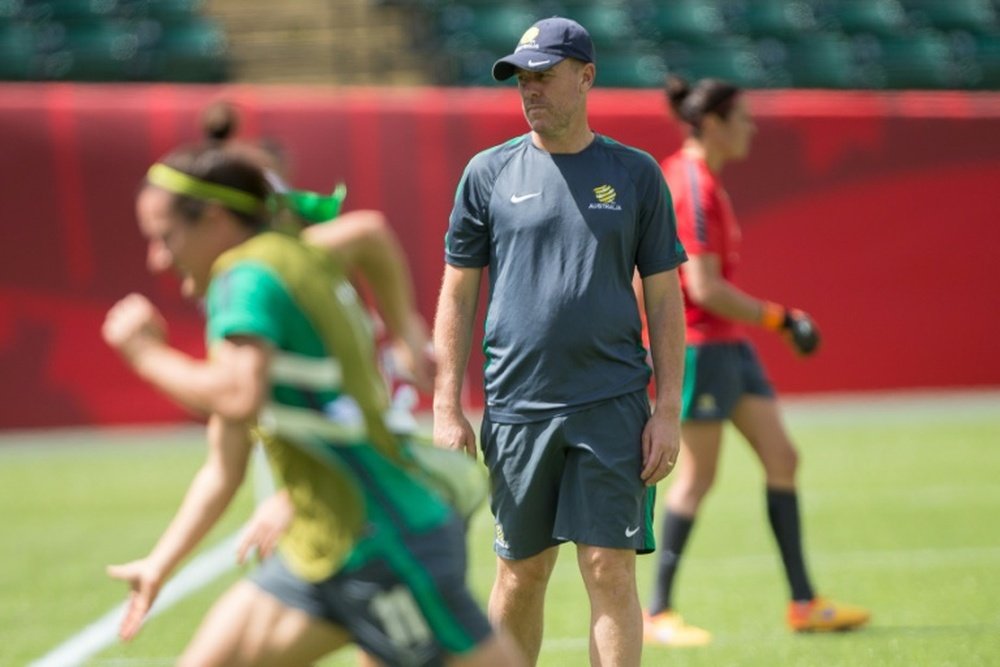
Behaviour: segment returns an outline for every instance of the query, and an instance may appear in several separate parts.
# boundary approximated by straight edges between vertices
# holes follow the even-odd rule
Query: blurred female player
[[[672,604],[673,585],[683,551],[702,501],[714,483],[725,421],[729,420],[746,439],[764,467],[768,515],[791,591],[786,623],[794,631],[842,630],[860,626],[869,620],[868,611],[818,597],[807,573],[803,553],[796,485],[797,453],[780,418],[776,395],[743,329],[747,323],[782,333],[800,355],[814,353],[820,337],[808,314],[751,296],[732,282],[740,252],[740,229],[718,174],[726,163],[747,157],[755,129],[746,99],[739,88],[723,81],[707,79],[690,86],[677,76],[668,78],[666,93],[674,116],[687,127],[688,135],[681,148],[660,164],[673,197],[679,233],[690,260],[680,268],[686,304],[687,343],[682,414],[681,455],[668,492],[653,596],[645,621],[645,643],[684,646],[708,644],[712,636],[706,630],[686,624]]]
[[[262,438],[294,505],[294,520],[279,554],[232,588],[215,604],[178,664],[186,665],[306,665],[352,641],[388,665],[478,665],[498,667],[522,663],[514,648],[494,633],[465,586],[464,532],[460,518],[449,506],[438,483],[462,482],[457,455],[442,468],[425,468],[422,454],[391,434],[384,420],[384,390],[377,375],[370,332],[355,294],[329,257],[294,236],[270,231],[270,190],[258,165],[222,148],[179,149],[151,167],[137,199],[138,224],[148,242],[147,263],[153,272],[177,270],[188,296],[204,299],[210,355],[197,360],[167,344],[164,319],[145,297],[132,293],[110,309],[101,333],[140,376],[179,403],[208,416],[209,455],[192,482],[176,516],[147,557],[107,569],[111,576],[129,583],[132,592],[120,633],[125,640],[135,635],[168,575],[204,536],[229,504],[245,473],[253,431]]]

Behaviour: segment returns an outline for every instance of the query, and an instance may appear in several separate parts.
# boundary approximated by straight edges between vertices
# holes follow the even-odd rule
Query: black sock
[[[807,601],[814,599],[814,592],[807,573],[803,553],[797,495],[795,491],[780,490],[767,488],[767,506],[769,520],[779,548],[791,592],[792,599],[798,601]]]
[[[685,517],[667,511],[662,522],[662,548],[660,549],[652,598],[649,609],[650,614],[654,615],[672,608],[672,588],[680,558],[694,523],[694,517]]]

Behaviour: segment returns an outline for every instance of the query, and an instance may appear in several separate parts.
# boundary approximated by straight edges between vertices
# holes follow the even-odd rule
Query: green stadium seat
[[[154,80],[184,82],[220,82],[228,79],[227,42],[224,32],[215,22],[204,18],[190,20],[183,24],[165,24],[162,36],[154,46],[150,55],[149,76]]]
[[[52,20],[63,23],[74,22],[89,24],[98,23],[109,18],[116,16],[119,6],[118,0],[30,0],[23,4],[22,13],[34,21]]]
[[[837,33],[821,33],[785,43],[786,55],[785,67],[791,78],[791,86],[798,88],[841,89],[866,88],[877,86],[881,80],[879,70],[870,64],[866,65],[857,55],[852,41],[848,36]]]
[[[645,35],[660,42],[675,41],[686,43],[709,43],[727,34],[728,30],[725,14],[720,3],[714,0],[657,0],[643,9],[638,9],[635,16],[641,32]]]
[[[667,63],[671,70],[692,81],[704,78],[718,78],[726,80],[744,88],[761,88],[774,87],[779,84],[780,77],[773,77],[766,67],[753,42],[745,38],[733,37],[720,40],[717,44],[704,44],[692,45],[672,59],[668,58]]]
[[[454,42],[453,37],[458,34],[466,43],[473,40],[483,48],[498,53],[509,53],[517,43],[527,28],[540,18],[536,9],[525,5],[498,5],[476,6],[456,4],[443,7],[437,18],[437,24],[444,40]]]
[[[603,88],[658,88],[663,86],[668,67],[662,55],[641,50],[626,49],[617,51],[607,50],[597,54],[597,84]]]
[[[961,88],[965,85],[961,77],[961,72],[954,59],[950,44],[944,35],[935,31],[927,31],[911,35],[883,37],[879,39],[879,63],[885,75],[883,87],[893,89],[940,89]]]
[[[599,57],[603,50],[623,48],[635,40],[636,34],[632,19],[632,15],[625,5],[611,3],[582,3],[575,5],[553,6],[556,15],[572,19],[585,26],[590,34]]]
[[[64,47],[60,52],[66,61],[60,71],[46,73],[45,78],[80,81],[115,81],[135,79],[139,73],[135,70],[138,51],[138,38],[131,26],[118,22],[107,22],[91,24],[74,24],[66,31]]]
[[[152,19],[164,23],[184,23],[194,18],[201,17],[204,3],[202,0],[121,0],[121,11],[132,17]]]
[[[997,10],[989,0],[906,0],[906,5],[911,19],[914,24],[927,26],[941,30],[963,30],[978,33],[996,32],[998,26],[997,17]]]
[[[28,25],[5,24],[0,26],[0,80],[30,80],[35,76],[34,63],[37,57],[33,32]]]
[[[826,12],[845,33],[868,33],[887,36],[898,35],[909,27],[906,12],[898,0],[834,0],[825,4],[817,4],[817,11]]]
[[[975,62],[974,73],[969,82],[969,87],[982,90],[1000,90],[1000,34],[993,34],[976,36],[973,47]]]
[[[819,25],[811,4],[803,0],[756,0],[752,2],[733,4],[739,11],[730,15],[731,28],[754,36],[771,36],[783,38],[798,38],[804,33],[816,31]]]

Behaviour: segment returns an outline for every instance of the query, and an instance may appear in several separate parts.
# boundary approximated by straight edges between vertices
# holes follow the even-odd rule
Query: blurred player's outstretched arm
[[[208,423],[208,456],[189,487],[177,513],[150,553],[145,558],[107,568],[108,575],[126,582],[130,589],[128,608],[120,626],[119,637],[127,642],[135,636],[164,583],[180,562],[191,552],[214,525],[228,505],[244,478],[251,448],[247,425],[240,422],[227,421],[214,414]]]
[[[719,258],[716,254],[705,253],[691,256],[682,268],[686,281],[688,296],[701,307],[723,318],[741,321],[762,326],[767,329],[782,333],[795,350],[802,355],[811,354],[817,350],[820,338],[818,329],[810,316],[802,310],[788,308],[773,302],[758,299],[741,290],[723,277]]]
[[[119,630],[121,638],[128,641],[136,634],[165,580],[176,567],[194,548],[220,517],[243,480],[251,451],[248,422],[257,413],[266,387],[265,371],[270,360],[270,348],[256,339],[244,338],[226,339],[214,346],[209,360],[197,360],[166,344],[164,319],[146,298],[132,293],[109,310],[102,331],[105,341],[118,351],[138,374],[175,401],[210,416],[208,426],[208,457],[192,482],[176,515],[149,555],[142,559],[108,567],[108,575],[127,582],[131,590],[128,609]]]
[[[374,210],[358,210],[342,214],[329,222],[308,226],[302,232],[302,237],[307,241],[326,250],[344,267],[345,271],[358,277],[372,290],[381,316],[394,343],[394,351],[401,368],[410,376],[408,380],[424,393],[433,390],[434,364],[433,358],[429,353],[429,335],[426,323],[417,310],[408,261],[399,241],[382,213]]]

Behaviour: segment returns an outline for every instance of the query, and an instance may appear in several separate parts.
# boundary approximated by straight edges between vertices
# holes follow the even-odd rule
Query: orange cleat
[[[653,616],[644,612],[644,643],[648,645],[683,647],[703,646],[709,644],[711,640],[711,633],[701,628],[686,624],[681,616],[675,612],[666,611]]]
[[[866,610],[856,606],[838,603],[817,596],[812,601],[804,602],[793,601],[788,604],[787,621],[789,628],[797,632],[815,632],[851,630],[860,627],[869,621],[870,613]]]

